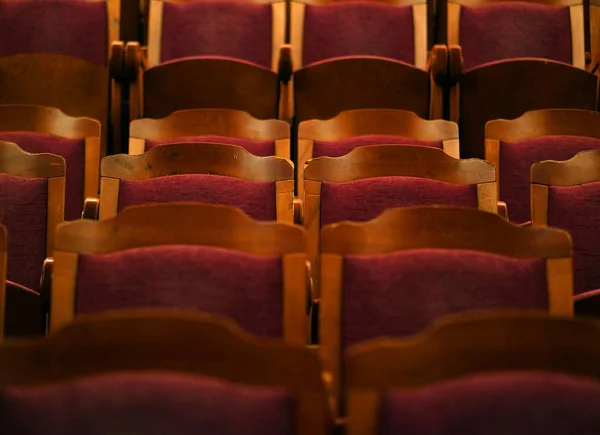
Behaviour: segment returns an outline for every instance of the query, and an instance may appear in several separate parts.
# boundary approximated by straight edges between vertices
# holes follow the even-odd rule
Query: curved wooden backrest
[[[514,120],[500,119],[488,121],[485,128],[487,139],[503,141],[521,141],[535,137],[557,135],[580,136],[600,138],[600,113],[595,111],[575,109],[543,109],[529,111]]]
[[[234,382],[262,386],[283,386],[296,400],[298,434],[325,435],[330,428],[326,393],[321,378],[321,365],[317,356],[300,346],[293,346],[278,340],[262,339],[244,332],[230,320],[208,315],[172,310],[138,310],[83,316],[44,339],[15,341],[6,341],[0,345],[0,385],[33,385],[67,380],[77,377],[120,371],[174,371],[216,377]]]
[[[293,180],[294,172],[293,164],[287,159],[272,156],[266,157],[257,157],[240,146],[209,143],[181,143],[156,146],[144,154],[138,155],[119,154],[103,158],[101,165],[101,176],[105,177],[132,180],[140,180],[176,174],[200,174],[204,173],[230,176],[251,181],[274,181]]]
[[[0,173],[8,174],[26,178],[50,178],[65,177],[66,171],[66,167],[65,160],[60,156],[46,153],[36,154],[29,153],[23,150],[15,143],[4,141],[0,141]]]
[[[305,252],[305,232],[302,227],[276,222],[255,221],[237,208],[230,206],[195,203],[175,202],[171,203],[151,204],[127,207],[115,217],[101,221],[85,220],[64,223],[57,228],[56,250],[88,254],[103,254],[131,248],[169,244],[198,244],[235,249],[255,254],[282,254]]]
[[[531,167],[531,183],[548,186],[573,186],[600,181],[600,149],[583,151],[578,153],[570,159],[565,161],[554,161],[550,160],[536,163]]]
[[[189,109],[174,112],[166,117],[159,119],[144,118],[132,121],[130,127],[130,137],[142,139],[163,140],[187,136],[212,135],[244,138],[257,141],[266,140],[277,140],[290,138],[290,127],[287,122],[274,119],[258,119],[243,111],[228,109]]]
[[[391,176],[407,176],[428,178],[455,184],[475,184],[495,182],[496,176],[495,167],[487,161],[475,159],[461,160],[450,157],[443,150],[430,147],[386,145],[359,147],[340,157],[321,157],[310,160],[304,171],[304,179],[313,181],[346,182],[365,178]]]
[[[551,370],[595,377],[600,379],[600,324],[589,319],[584,319],[550,316],[542,312],[514,311],[486,313],[467,313],[449,316],[438,321],[422,333],[406,339],[378,339],[352,346],[347,352],[346,365],[347,382],[350,387],[381,389],[396,387],[412,387],[474,373],[496,370]]]
[[[498,215],[473,208],[440,206],[420,206],[389,209],[373,220],[365,222],[345,222],[324,226],[321,235],[321,252],[344,255],[357,254],[380,254],[399,250],[427,248],[454,249],[470,249],[519,258],[569,258],[571,254],[571,239],[567,231],[554,228],[540,228],[520,227],[510,223]]]
[[[341,112],[332,118],[323,120],[314,119],[301,122],[298,127],[298,138],[322,141],[333,141],[363,135],[393,135],[413,138],[420,140],[435,141],[458,140],[458,124],[443,120],[428,120],[420,117],[411,111],[396,109],[356,109]]]

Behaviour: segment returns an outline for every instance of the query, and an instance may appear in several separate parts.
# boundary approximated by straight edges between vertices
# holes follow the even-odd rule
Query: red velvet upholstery
[[[0,223],[6,226],[8,233],[8,266],[7,279],[15,282],[31,289],[38,289],[42,270],[42,265],[46,255],[47,200],[48,188],[46,179],[23,178],[5,174],[0,174]]]
[[[561,434],[584,434],[589,435],[600,433],[600,415],[597,411],[600,406],[600,385],[596,380],[569,376],[564,374],[544,372],[492,372],[451,380],[421,388],[409,390],[392,390],[383,396],[379,435],[399,434],[424,435],[439,434],[450,435]]]
[[[519,224],[530,220],[530,168],[534,163],[546,160],[568,160],[580,151],[600,148],[600,140],[592,138],[571,136],[545,136],[517,142],[500,142],[500,198],[507,203],[510,220]]]
[[[493,61],[512,58],[544,58],[572,64],[571,31],[570,12],[568,7],[559,7],[521,2],[500,2],[476,7],[461,6],[459,39],[462,50],[465,70]]]
[[[293,401],[285,391],[279,388],[258,387],[228,383],[217,379],[196,377],[179,373],[131,373],[121,372],[76,379],[68,382],[30,387],[9,387],[0,393],[0,418],[3,423],[3,435],[41,435],[50,432],[57,435],[80,435],[131,434],[162,435],[170,433],[181,435],[189,435],[201,433],[225,435],[293,434]]]
[[[111,310],[144,307],[165,307],[195,309],[232,318],[251,333],[263,336],[282,337],[283,284],[281,258],[276,256],[260,256],[216,247],[171,245],[138,248],[102,255],[80,255],[77,273],[77,313],[89,313]]]
[[[215,204],[232,205],[241,209],[254,219],[261,220],[276,220],[276,210],[275,183],[269,182],[253,182],[231,177],[201,174],[184,174],[156,178],[145,180],[120,180],[118,211],[132,205],[162,202],[193,201]]]
[[[106,2],[96,1],[48,0],[22,0],[18,1],[4,0],[0,2],[0,57],[29,53],[38,53],[61,54],[72,56],[100,65],[107,65],[108,51],[108,30]]]
[[[325,156],[332,157],[338,157],[347,154],[355,148],[360,146],[392,144],[405,145],[415,145],[439,148],[443,148],[442,141],[426,141],[398,136],[386,135],[363,135],[332,141],[314,141],[313,150],[313,158]]]
[[[0,132],[0,140],[4,140],[16,143],[24,150],[31,153],[50,153],[62,156],[66,162],[66,187],[65,210],[65,220],[75,220],[80,219],[83,208],[84,196],[85,162],[85,139],[70,139],[52,135],[27,132]]]
[[[323,182],[321,192],[321,226],[346,220],[357,221],[365,221],[373,219],[389,208],[420,205],[450,205],[472,207],[478,207],[476,185],[457,185],[429,179],[409,177],[380,177],[356,180],[351,182],[339,183]]]
[[[258,156],[271,156],[275,155],[274,141],[255,141],[242,138],[207,135],[201,135],[197,136],[188,136],[162,140],[145,140],[145,152],[157,145],[175,143],[192,143],[196,142],[200,143],[204,142],[209,143],[218,143],[241,146],[251,153]]]
[[[548,309],[548,300],[545,261],[536,259],[516,259],[477,251],[436,249],[417,249],[378,255],[348,255],[343,260],[342,337],[343,346],[380,336],[403,336],[419,332],[434,320],[442,316],[467,310],[512,308],[529,309]]]
[[[562,228],[570,232],[573,240],[574,260],[575,294],[600,288],[600,254],[599,233],[596,219],[600,218],[600,181],[579,186],[567,187],[550,187],[548,199],[548,225]]]
[[[316,6],[307,5],[305,10],[304,27],[303,66],[306,66],[319,61],[331,58],[358,55],[367,55],[384,57],[403,61],[414,65],[414,36],[412,6],[398,7],[375,2],[350,1]]]
[[[270,70],[272,51],[272,10],[269,3],[259,4],[236,1],[210,0],[189,2],[164,2],[161,50],[161,60],[166,61],[195,56],[221,56],[248,61]]]

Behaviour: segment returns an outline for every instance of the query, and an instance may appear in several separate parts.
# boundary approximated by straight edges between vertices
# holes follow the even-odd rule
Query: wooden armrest
[[[6,281],[6,297],[4,327],[4,336],[12,337],[41,336],[45,334],[45,316],[43,310],[42,298],[38,292],[13,282]]]
[[[306,305],[307,315],[310,315],[312,311],[314,292],[314,282],[312,276],[312,270],[311,263],[308,261],[305,262],[306,270],[306,277],[307,281],[306,286],[306,294],[307,300]]]
[[[462,48],[458,45],[448,45],[448,79],[450,83],[454,83],[458,81],[463,72],[463,67]]]
[[[285,44],[280,47],[278,69],[278,76],[281,83],[287,84],[290,80],[293,73],[292,48],[290,44]]]
[[[449,54],[448,47],[444,45],[434,45],[430,53],[428,69],[431,73],[435,82],[439,85],[444,85],[448,82]]]
[[[508,220],[508,211],[506,202],[502,201],[497,201],[497,211],[498,215],[502,216],[505,220]]]
[[[141,48],[139,42],[128,42],[125,47],[124,54],[123,68],[125,77],[130,81],[135,81],[137,78],[140,71],[143,67],[143,53]]]
[[[304,218],[303,201],[299,198],[295,198],[294,197],[293,204],[294,223],[298,225],[303,225],[304,223]]]
[[[574,296],[574,311],[576,316],[600,317],[600,289],[597,289]]]
[[[125,47],[124,43],[121,41],[113,41],[110,48],[109,63],[109,69],[111,78],[120,81],[122,81],[124,77]]]
[[[82,219],[86,219],[97,220],[99,219],[99,212],[100,198],[86,198],[84,204],[84,209],[82,215]]]

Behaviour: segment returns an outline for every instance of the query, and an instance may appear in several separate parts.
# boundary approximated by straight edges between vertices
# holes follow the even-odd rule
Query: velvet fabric
[[[80,219],[83,208],[84,198],[85,168],[85,139],[71,139],[53,135],[28,132],[0,132],[0,140],[4,140],[16,143],[24,150],[31,153],[49,153],[59,155],[65,159],[66,163],[66,185],[65,208],[65,220],[75,220]]]
[[[45,0],[30,0],[14,1],[6,0],[0,2],[0,58],[17,54],[36,53],[61,54],[76,57],[100,65],[106,66],[108,57],[108,26],[106,2],[97,1]]]
[[[414,145],[438,148],[442,149],[443,145],[442,141],[427,141],[399,136],[387,135],[360,135],[362,136],[351,137],[333,141],[314,141],[313,148],[313,158],[325,156],[330,157],[339,157],[347,154],[355,148],[361,146],[394,144],[401,145]]]
[[[130,434],[163,435],[167,434],[190,435],[199,433],[229,435],[293,434],[293,400],[283,389],[274,387],[258,387],[228,383],[217,379],[200,377],[177,373],[161,372],[131,373],[122,372],[93,376],[55,384],[27,387],[7,387],[0,394],[0,417],[3,435],[38,435],[50,433],[57,435],[81,435]]]
[[[83,314],[111,310],[144,307],[164,307],[194,309],[231,318],[251,333],[263,336],[282,337],[283,297],[283,283],[281,258],[276,256],[253,255],[217,247],[185,245],[169,245],[131,249],[105,255],[80,255],[77,273],[77,312]]]
[[[47,179],[29,178],[24,178],[6,174],[0,174],[0,224],[6,226],[8,234],[8,264],[7,279],[34,290],[38,289],[41,275],[43,262],[46,256],[46,240],[48,189]]]
[[[379,56],[402,61],[414,65],[414,32],[412,6],[404,6],[400,7],[374,2],[349,1],[324,5],[306,5],[304,21],[303,64],[305,66],[327,59],[348,56]]]
[[[383,336],[393,336],[400,337],[419,332],[436,319],[445,315],[478,309],[548,309],[548,298],[545,261],[540,259],[517,259],[478,251],[439,249],[416,249],[376,255],[349,255],[343,259],[342,343],[344,347],[360,341]]]
[[[596,220],[600,215],[600,182],[570,187],[549,187],[548,206],[548,225],[564,229],[570,232],[573,241],[574,265],[574,293],[576,294],[600,288],[600,251],[598,226]]]
[[[378,434],[383,435],[409,434],[414,435],[454,435],[563,434],[591,435],[600,433],[600,414],[596,411],[600,406],[600,385],[596,380],[569,376],[563,373],[535,372],[495,372],[473,375],[411,390],[391,390],[383,394]]]
[[[165,2],[163,8],[163,17],[161,51],[161,62],[194,56],[221,56],[248,61],[270,70],[272,53],[272,6],[268,3],[261,4],[218,0],[205,0],[198,2]]]
[[[477,185],[459,185],[423,178],[394,176],[388,177],[367,178],[349,182],[341,183],[323,182],[321,190],[321,225],[325,225],[346,220],[355,221],[365,221],[373,219],[389,208],[422,205],[449,205],[471,207],[478,207]]]
[[[155,178],[144,180],[120,180],[118,211],[128,206],[142,204],[164,202],[191,201],[236,206],[253,218],[259,220],[276,220],[275,182],[253,182],[232,177],[202,174],[183,174]]]
[[[500,198],[507,203],[510,220],[516,223],[522,223],[530,220],[530,169],[534,163],[546,160],[568,160],[580,151],[600,148],[600,139],[574,136],[545,136],[516,142],[500,142]]]
[[[459,30],[459,39],[463,55],[463,68],[467,70],[494,61],[512,58],[543,58],[572,64],[571,25],[569,7],[560,7],[522,2],[500,2],[477,6],[461,6]]]
[[[210,135],[201,135],[197,136],[189,136],[160,140],[155,140],[145,139],[145,152],[158,145],[174,143],[200,143],[204,142],[209,143],[216,143],[241,146],[249,152],[258,156],[271,156],[275,155],[274,141],[255,141],[248,139],[233,137],[229,137]]]

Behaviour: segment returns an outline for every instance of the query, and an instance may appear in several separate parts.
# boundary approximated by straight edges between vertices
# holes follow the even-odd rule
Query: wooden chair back
[[[240,146],[206,143],[182,143],[156,146],[144,154],[138,155],[121,154],[107,157],[101,163],[100,219],[112,218],[117,214],[119,199],[119,180],[145,180],[153,178],[179,174],[209,174],[233,177],[250,181],[265,182],[274,182],[276,187],[274,200],[277,206],[277,220],[284,222],[293,223],[294,168],[290,161],[279,157],[259,157],[251,154]]]
[[[52,283],[50,331],[74,319],[77,290],[77,278],[78,256],[82,254],[107,254],[128,249],[164,245],[199,245],[219,247],[259,255],[277,255],[282,257],[283,297],[283,323],[284,339],[294,343],[306,343],[306,313],[307,293],[305,232],[301,227],[280,223],[255,221],[235,207],[194,203],[169,203],[128,207],[113,218],[101,221],[83,220],[65,223],[58,228]]]
[[[386,390],[419,387],[450,379],[492,371],[549,371],[600,379],[600,330],[597,322],[589,320],[562,318],[535,312],[468,313],[449,317],[439,321],[421,334],[405,339],[379,339],[355,345],[348,351],[345,361],[345,381],[348,416],[347,429],[349,435],[375,434],[382,393]]]
[[[566,231],[552,228],[526,228],[510,224],[498,215],[468,208],[437,206],[405,207],[387,210],[379,218],[363,223],[346,222],[325,226],[321,233],[320,284],[321,288],[320,325],[320,344],[326,371],[331,374],[335,391],[339,392],[342,369],[340,359],[342,352],[340,319],[342,314],[343,292],[343,260],[345,255],[376,254],[391,253],[397,251],[429,248],[434,249],[459,249],[486,252],[516,258],[533,258],[544,259],[546,263],[546,280],[548,288],[549,311],[553,314],[573,316],[573,272],[570,236]]]
[[[61,328],[44,339],[5,341],[0,346],[0,386],[31,386],[68,381],[75,378],[112,372],[171,371],[214,377],[237,383],[261,386],[280,386],[286,389],[295,400],[297,435],[327,435],[332,426],[324,387],[321,377],[321,365],[317,356],[303,347],[290,345],[281,341],[255,337],[243,331],[230,320],[210,315],[173,310],[137,310],[84,316]]]

